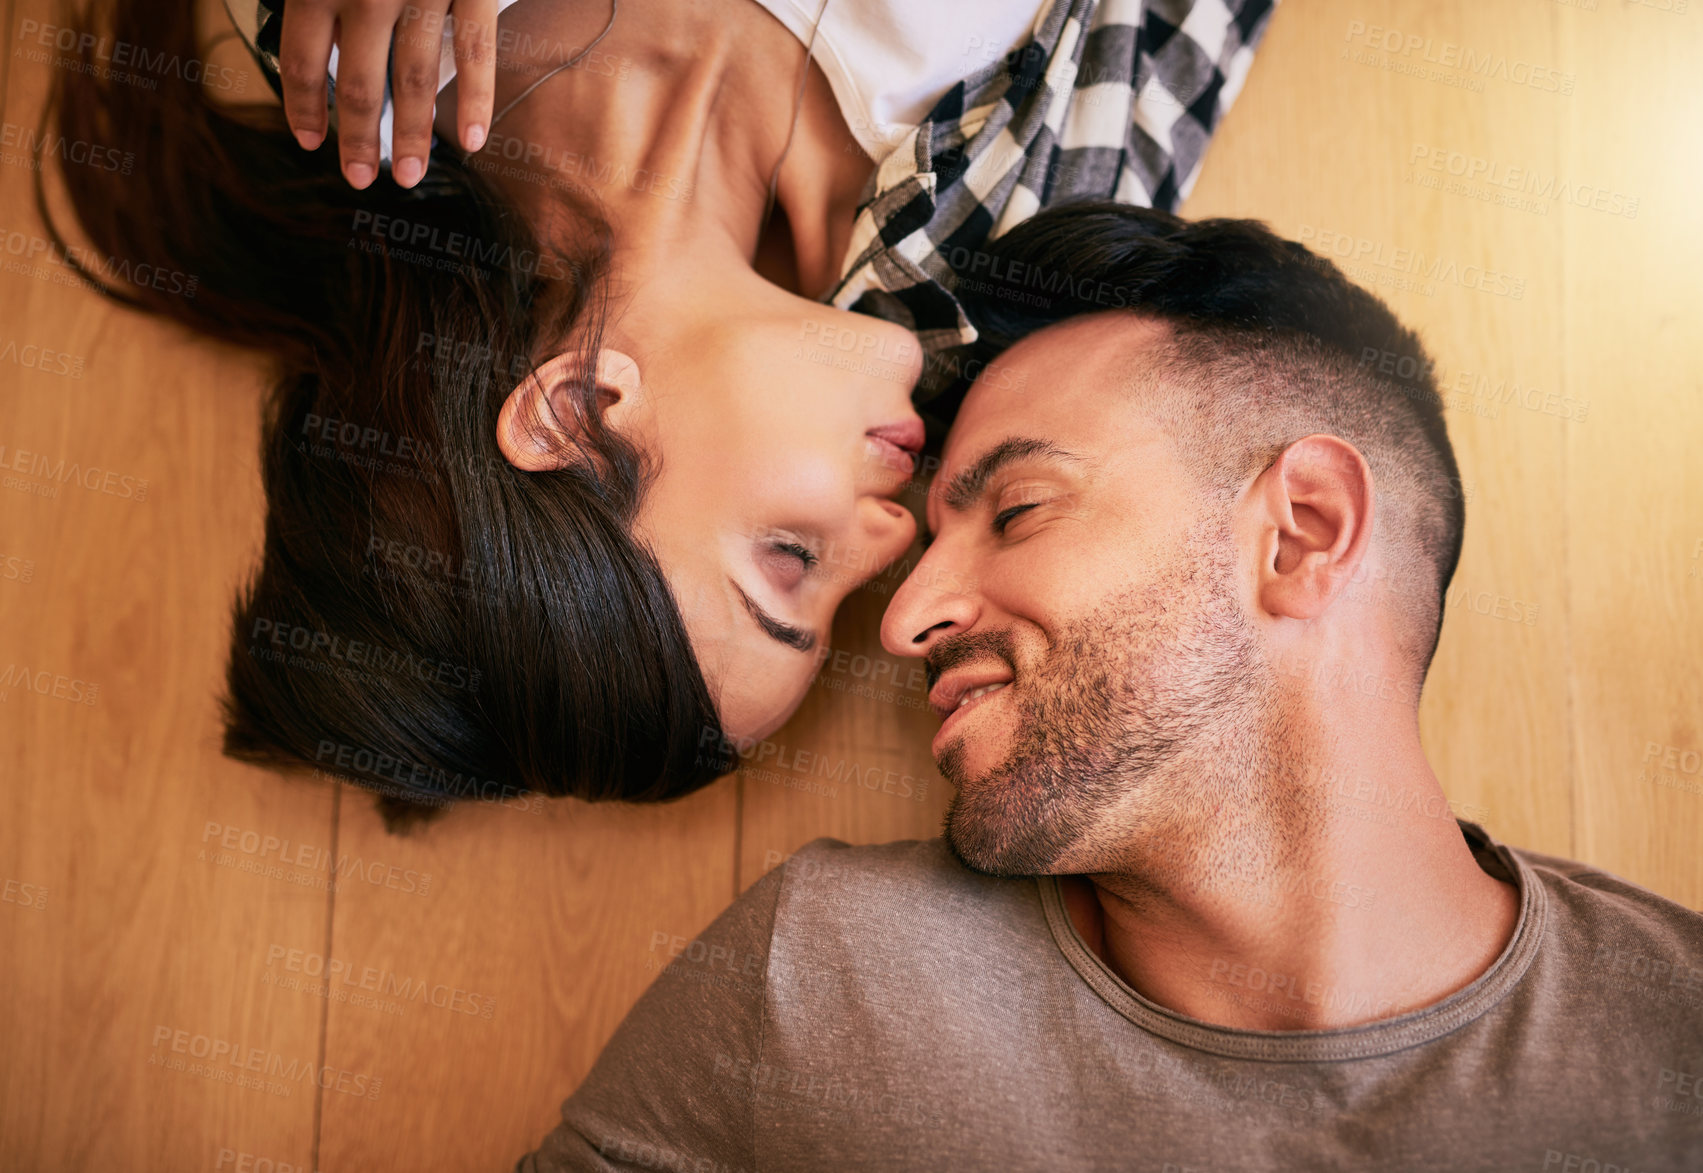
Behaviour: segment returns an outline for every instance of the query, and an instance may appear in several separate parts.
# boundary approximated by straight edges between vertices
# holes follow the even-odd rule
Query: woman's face
[[[713,296],[690,296],[674,307],[668,330],[661,329],[652,297],[642,313],[612,322],[611,344],[636,357],[645,392],[639,438],[658,468],[636,518],[635,533],[653,549],[672,586],[728,738],[761,738],[780,726],[801,702],[827,647],[833,616],[844,597],[896,560],[913,541],[917,523],[897,498],[911,478],[924,429],[909,400],[922,363],[916,336],[892,323],[831,308],[788,293],[747,270],[722,274]]]

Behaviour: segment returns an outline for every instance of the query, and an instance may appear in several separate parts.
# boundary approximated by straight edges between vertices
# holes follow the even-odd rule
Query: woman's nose
[[[860,508],[860,542],[874,554],[869,561],[863,581],[868,581],[887,569],[902,556],[912,543],[916,534],[916,522],[911,512],[898,502],[881,497],[865,497]]]

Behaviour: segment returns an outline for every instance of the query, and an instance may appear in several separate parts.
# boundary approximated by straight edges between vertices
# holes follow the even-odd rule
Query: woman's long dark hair
[[[450,149],[434,152],[426,185],[409,193],[382,176],[365,191],[351,190],[338,172],[335,137],[312,154],[296,147],[277,106],[212,103],[199,70],[162,70],[156,89],[142,90],[95,59],[103,44],[124,43],[187,62],[198,60],[190,0],[148,6],[129,0],[108,14],[87,6],[72,24],[93,33],[59,72],[47,115],[67,141],[106,144],[134,156],[133,172],[65,164],[57,171],[87,245],[71,245],[67,258],[118,301],[274,357],[278,372],[263,419],[262,464],[267,510],[261,564],[234,607],[224,750],[239,759],[281,765],[305,763],[378,789],[389,814],[457,799],[531,791],[593,799],[664,801],[694,791],[726,769],[717,714],[663,572],[630,530],[647,478],[642,455],[601,426],[588,370],[577,387],[588,451],[563,472],[525,473],[506,463],[495,441],[498,412],[510,389],[565,341],[596,347],[609,233],[587,204],[569,204],[572,245],[558,248]],[[38,201],[56,243],[65,249],[38,179]]]

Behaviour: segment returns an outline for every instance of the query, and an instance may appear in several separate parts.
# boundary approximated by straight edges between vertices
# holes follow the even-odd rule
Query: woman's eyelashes
[[[759,559],[765,572],[776,585],[784,589],[793,589],[800,585],[819,562],[819,556],[803,542],[791,537],[769,537],[760,542]]]
[[[817,555],[801,543],[795,541],[783,540],[771,543],[773,549],[798,560],[806,571],[816,566],[819,560]]]

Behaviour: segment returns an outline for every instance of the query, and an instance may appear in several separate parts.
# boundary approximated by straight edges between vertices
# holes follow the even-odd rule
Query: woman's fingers
[[[453,50],[458,72],[458,133],[464,149],[477,152],[485,143],[491,121],[496,67],[498,0],[294,0],[286,10],[281,32],[280,65],[286,119],[301,146],[311,150],[324,143],[328,125],[325,82],[334,42],[338,54],[335,92],[341,171],[357,190],[371,185],[380,165],[379,129],[389,77],[392,101],[392,175],[399,186],[412,187],[423,177],[429,160],[446,14],[453,19]]]
[[[299,0],[288,5],[283,17],[280,44],[280,74],[283,104],[287,122],[302,148],[312,150],[321,145],[327,132],[326,82],[336,19],[334,8],[323,0]]]
[[[398,22],[392,62],[392,177],[402,187],[413,187],[425,173],[429,158],[435,102],[437,94],[447,5],[426,0],[415,0],[405,6]]]
[[[338,116],[338,134],[342,172],[351,186],[361,190],[373,183],[380,162],[379,127],[385,96],[390,44],[398,13],[395,7],[359,0],[340,12],[337,38],[339,55],[335,94]]]
[[[452,11],[454,18],[454,50],[457,67],[458,111],[458,131],[463,148],[470,152],[478,151],[485,144],[492,113],[496,63],[496,26],[498,11],[497,0],[455,0]]]

